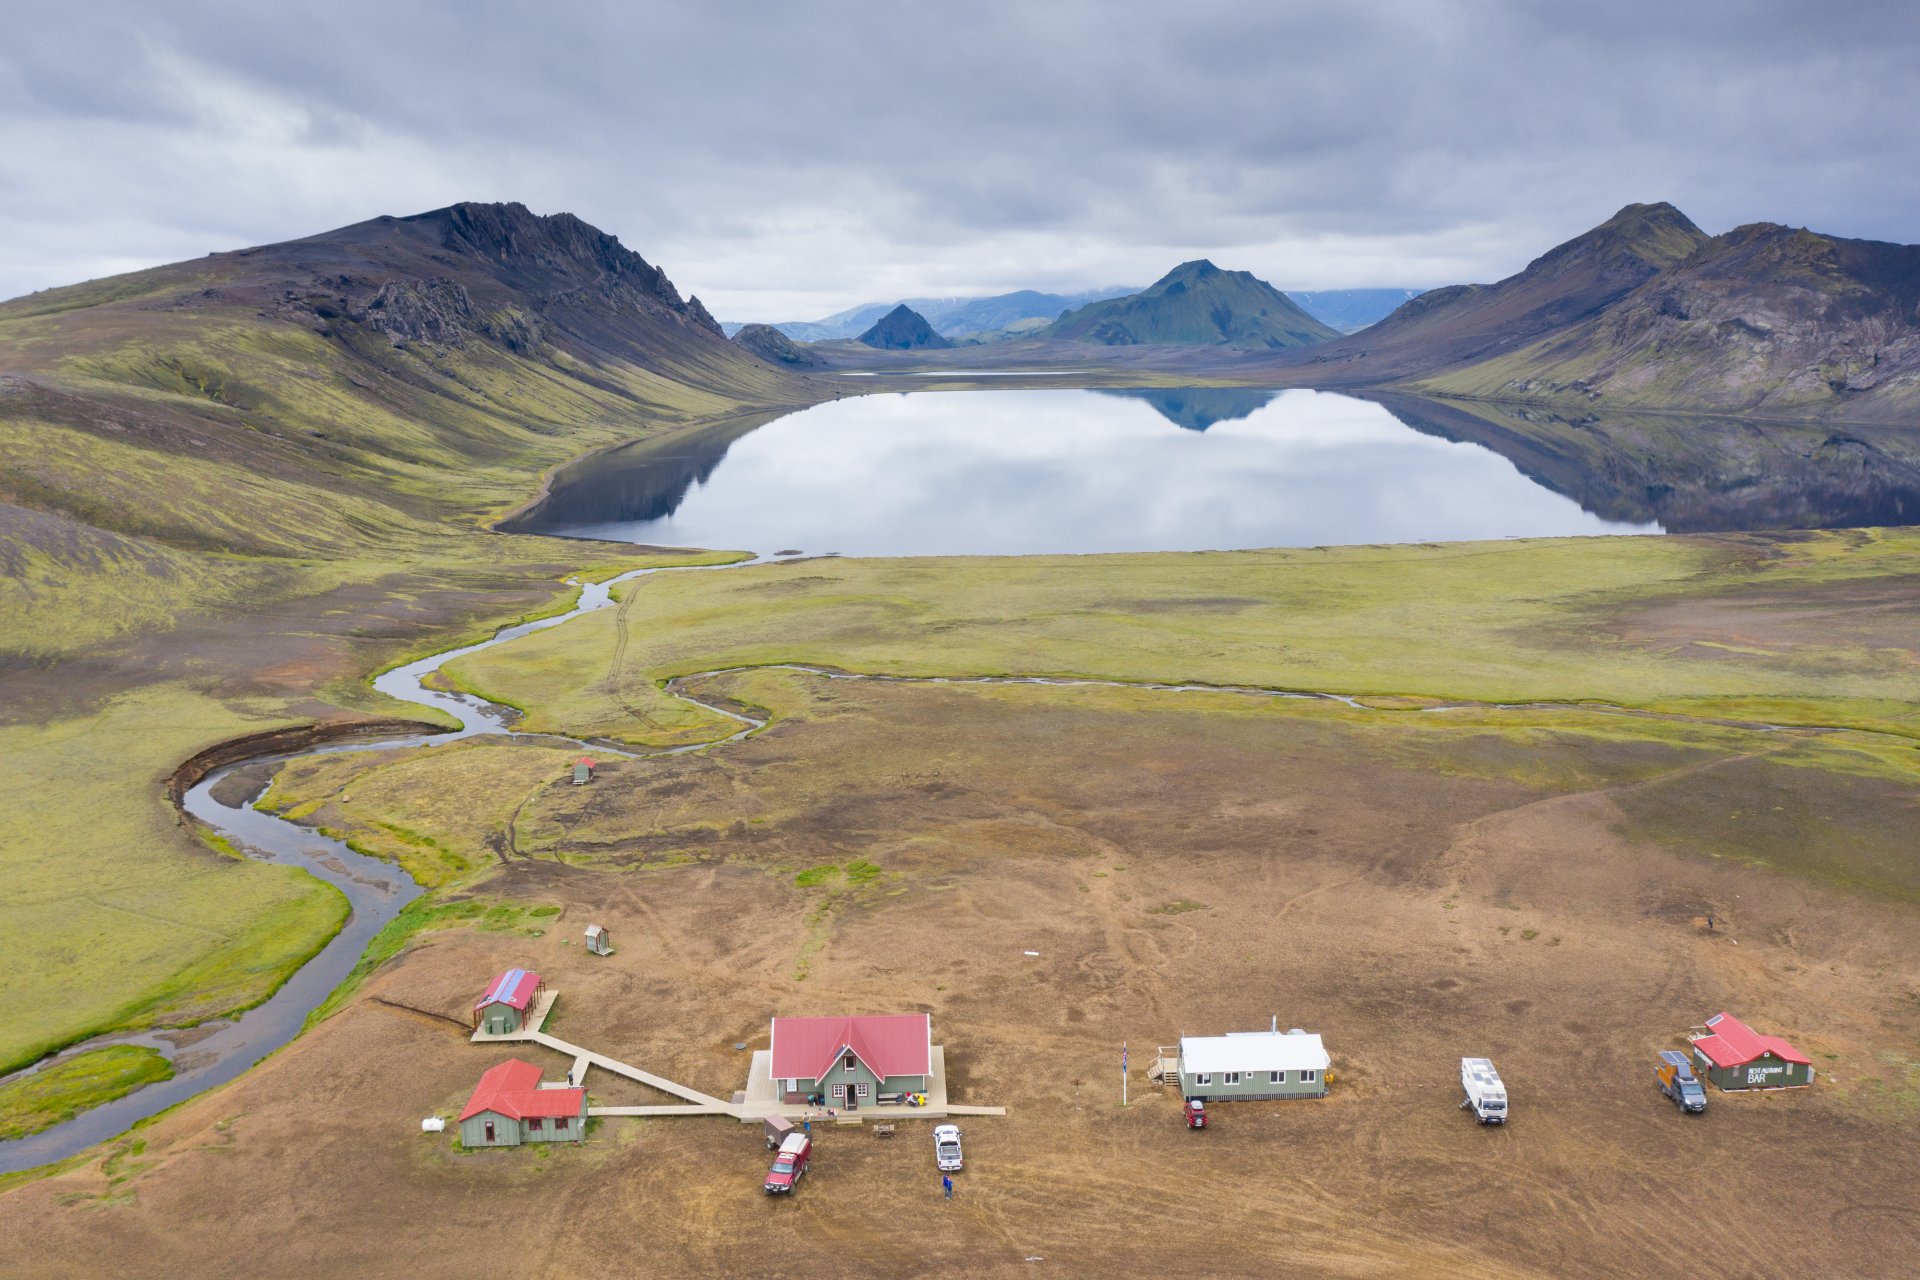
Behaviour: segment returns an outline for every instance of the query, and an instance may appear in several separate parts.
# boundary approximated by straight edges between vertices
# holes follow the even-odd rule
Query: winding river
[[[447,732],[344,741],[292,754],[268,754],[239,760],[211,771],[183,795],[182,809],[256,858],[301,867],[342,891],[352,911],[344,927],[266,1001],[243,1014],[192,1027],[109,1034],[74,1045],[0,1081],[20,1079],[80,1053],[112,1045],[139,1045],[157,1049],[171,1061],[176,1074],[32,1135],[0,1143],[0,1174],[58,1161],[121,1134],[140,1121],[236,1077],[299,1035],[309,1017],[347,979],[375,936],[424,890],[396,864],[356,853],[343,843],[253,807],[265,788],[237,804],[223,797],[221,782],[240,770],[328,753],[386,751],[441,745],[484,734],[585,748],[590,745],[558,736],[515,733],[512,710],[469,695],[428,689],[422,681],[447,663],[609,606],[614,585],[657,573],[726,569],[761,562],[758,558],[718,565],[644,568],[598,583],[583,585],[575,607],[555,616],[504,628],[487,640],[426,657],[382,673],[372,682],[375,690],[403,703],[436,709],[455,719],[459,727]],[[700,706],[741,723],[731,742],[762,726],[762,722],[701,702]],[[599,754],[632,755],[595,742],[590,749]],[[675,754],[716,743],[644,753]]]

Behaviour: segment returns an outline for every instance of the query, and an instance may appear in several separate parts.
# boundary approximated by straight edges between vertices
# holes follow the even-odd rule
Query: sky
[[[1920,4],[1496,0],[980,1],[976,3],[505,3],[465,0],[302,3],[0,0],[0,297],[467,200],[517,200],[542,213],[569,211],[618,236],[726,320],[808,320],[860,302],[1148,283],[1180,261],[1203,256],[1293,289],[1420,286],[1499,278],[1633,201],[1671,200],[1710,233],[1761,220],[1907,243],[1920,235]]]

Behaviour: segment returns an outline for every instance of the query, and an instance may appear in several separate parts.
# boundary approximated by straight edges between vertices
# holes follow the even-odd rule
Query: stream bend
[[[0,1083],[21,1079],[77,1054],[112,1045],[140,1045],[161,1051],[172,1064],[176,1074],[26,1137],[0,1142],[0,1173],[15,1172],[66,1158],[122,1134],[138,1122],[234,1078],[295,1038],[306,1022],[351,973],[376,935],[424,890],[405,870],[393,863],[354,852],[345,843],[253,807],[265,788],[236,805],[219,798],[218,784],[240,769],[342,752],[376,752],[440,745],[480,736],[501,736],[626,756],[637,754],[556,735],[515,733],[512,710],[471,695],[428,689],[422,682],[450,662],[609,606],[613,586],[656,573],[719,570],[764,562],[758,557],[725,564],[642,568],[599,583],[581,584],[580,598],[572,608],[554,616],[505,627],[486,640],[434,654],[381,673],[372,688],[400,702],[440,710],[460,726],[448,731],[338,741],[304,751],[261,754],[238,759],[211,770],[180,797],[180,809],[259,860],[300,867],[343,892],[352,912],[342,928],[263,1003],[234,1017],[212,1020],[195,1027],[112,1033],[80,1042],[3,1078]],[[762,721],[701,702],[702,706],[741,723],[740,731],[720,741],[732,741],[764,726]],[[705,743],[646,755],[673,754],[719,744]]]

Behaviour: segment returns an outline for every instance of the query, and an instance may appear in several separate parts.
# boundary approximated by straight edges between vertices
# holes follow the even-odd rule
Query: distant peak
[[[1168,277],[1195,276],[1202,276],[1220,273],[1220,269],[1209,259],[1204,258],[1181,263],[1168,273]]]
[[[1653,269],[1665,269],[1685,259],[1710,238],[1676,207],[1666,202],[1628,204],[1601,224],[1547,252],[1530,265],[1530,269],[1596,254],[1617,257],[1623,254],[1640,260]]]

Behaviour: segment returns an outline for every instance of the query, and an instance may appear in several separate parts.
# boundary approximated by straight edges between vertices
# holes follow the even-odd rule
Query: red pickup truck
[[[1199,1098],[1187,1098],[1183,1107],[1183,1116],[1187,1127],[1191,1129],[1205,1129],[1208,1123],[1204,1101]]]
[[[793,1133],[784,1139],[764,1184],[764,1190],[770,1194],[789,1194],[801,1176],[807,1172],[810,1166],[811,1144],[809,1136],[804,1133]]]

